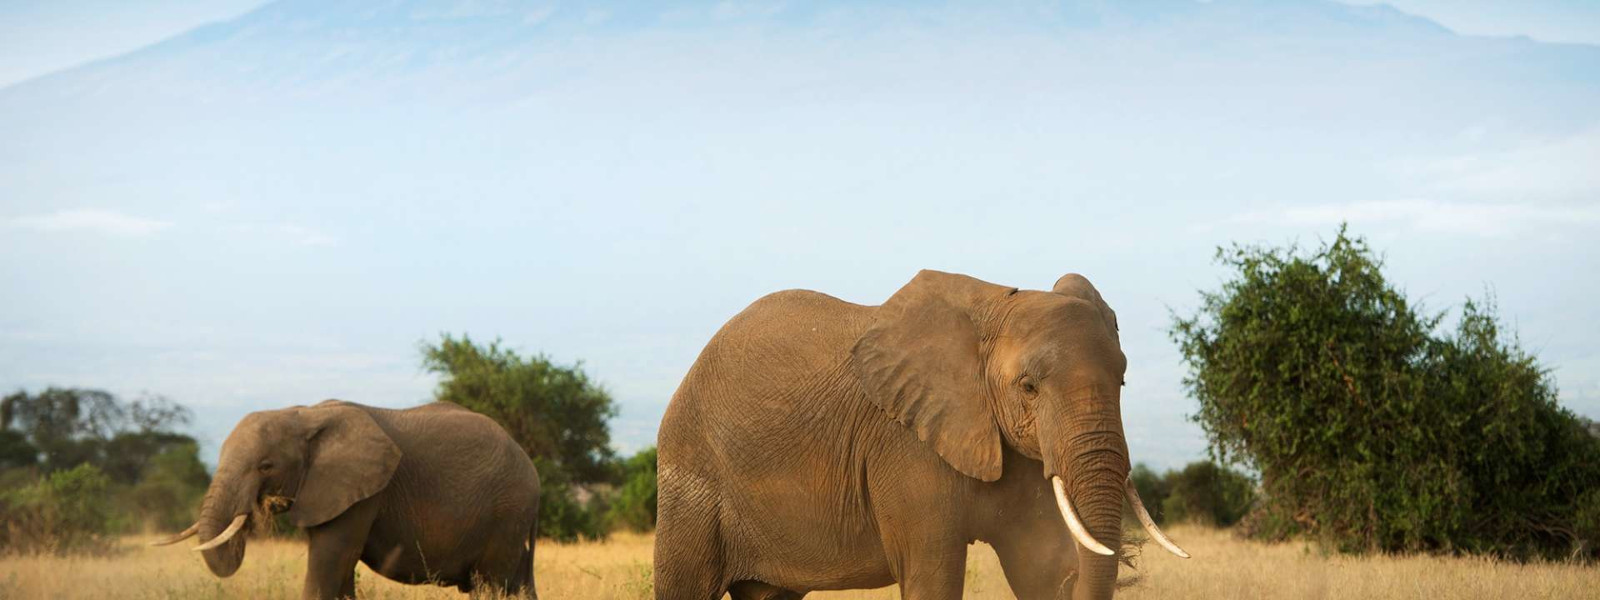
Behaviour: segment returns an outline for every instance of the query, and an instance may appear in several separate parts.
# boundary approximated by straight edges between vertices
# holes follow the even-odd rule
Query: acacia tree
[[[108,392],[94,389],[51,387],[37,393],[19,391],[0,399],[0,457],[0,464],[16,466],[36,466],[47,472],[69,469],[85,463],[92,464],[106,473],[115,484],[131,485],[139,480],[144,469],[156,456],[173,449],[183,450],[196,447],[194,438],[177,431],[191,421],[191,411],[162,396],[148,395],[124,402]]]
[[[1600,442],[1587,433],[1573,414],[1557,405],[1555,388],[1547,371],[1513,339],[1503,337],[1491,302],[1467,302],[1453,331],[1440,332],[1444,313],[1422,313],[1385,279],[1368,244],[1341,228],[1334,240],[1312,251],[1237,245],[1218,250],[1217,259],[1234,273],[1217,292],[1202,292],[1200,310],[1188,317],[1174,315],[1170,332],[1190,369],[1183,383],[1200,406],[1193,418],[1206,432],[1214,458],[1248,465],[1261,475],[1265,498],[1247,521],[1255,534],[1278,538],[1302,533],[1317,536],[1344,550],[1453,550],[1521,556],[1579,553],[1593,557],[1600,534]]]

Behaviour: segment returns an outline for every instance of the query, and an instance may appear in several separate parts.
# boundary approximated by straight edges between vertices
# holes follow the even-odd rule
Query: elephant
[[[1153,539],[1178,556],[1189,557],[1154,525],[1132,485],[1120,405],[1125,365],[1114,313],[1087,279],[1074,273],[1061,277],[1051,291],[1023,291],[956,274],[923,270],[879,306],[858,305],[815,291],[789,289],[760,298],[726,323],[705,346],[669,402],[658,433],[658,523],[654,561],[656,599],[713,600],[728,592],[736,600],[800,598],[809,591],[872,588],[896,584],[907,600],[956,599],[962,595],[968,545],[977,539],[991,545],[1017,598],[1109,599],[1115,589],[1125,497]]]
[[[449,402],[435,402],[404,410],[392,410],[329,399],[318,404],[252,413],[243,418],[224,442],[213,480],[203,498],[197,522],[184,531],[154,544],[166,545],[199,535],[205,542],[196,547],[212,574],[228,578],[241,566],[248,536],[239,534],[246,525],[264,526],[274,513],[286,512],[289,522],[305,531],[309,545],[303,599],[353,598],[357,560],[383,576],[406,584],[433,583],[469,591],[481,584],[536,598],[532,568],[540,488],[538,473],[527,453],[494,420]]]

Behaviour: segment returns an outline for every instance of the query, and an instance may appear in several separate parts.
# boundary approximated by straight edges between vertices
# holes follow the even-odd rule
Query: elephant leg
[[[1076,578],[1078,561],[1077,547],[1064,523],[1051,493],[1042,481],[1033,480],[1000,500],[1008,507],[1006,518],[993,526],[991,535],[979,536],[994,548],[1009,586],[1019,600],[1047,600],[1072,597],[1072,581]]]
[[[804,593],[795,592],[760,582],[756,581],[739,581],[730,586],[729,591],[732,600],[799,600],[804,597]]]
[[[331,521],[308,529],[308,564],[302,596],[304,600],[329,600],[354,597],[354,568],[361,556],[366,539],[377,513],[377,504],[373,497],[355,504]]]
[[[1071,597],[1073,581],[1076,577],[1076,555],[1065,528],[1052,524],[1040,524],[1029,531],[995,539],[991,543],[997,555],[1008,584],[1018,600],[1048,600]]]
[[[966,559],[966,545],[958,542],[953,547],[949,545],[926,547],[915,550],[913,554],[891,563],[899,563],[894,568],[902,597],[906,600],[960,600],[963,594]]]
[[[964,503],[950,501],[966,483],[960,474],[937,462],[901,461],[886,457],[881,464],[867,463],[867,484],[874,518],[890,573],[899,586],[902,598],[906,600],[960,600],[963,592],[969,538],[962,525],[966,520],[961,511]],[[899,442],[909,444],[920,443],[908,435]]]
[[[356,572],[353,566],[349,571],[340,587],[340,598],[356,598],[356,593],[355,585],[356,583]]]
[[[520,526],[508,526],[496,531],[484,554],[473,566],[473,575],[484,584],[497,589],[509,596],[537,597],[531,585],[536,523],[527,523]]]
[[[719,600],[728,588],[719,519],[719,501],[703,479],[678,476],[672,468],[661,471],[657,529],[655,541],[653,583],[656,600]]]
[[[956,520],[952,517],[902,518],[887,520],[880,517],[880,530],[891,573],[898,584],[904,600],[960,600],[963,593],[967,554],[967,540],[945,525]],[[920,510],[906,514],[940,515],[941,511],[928,507],[913,507]],[[913,508],[908,503],[900,508]]]

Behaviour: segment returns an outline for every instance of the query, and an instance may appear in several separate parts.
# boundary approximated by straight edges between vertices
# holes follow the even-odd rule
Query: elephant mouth
[[[292,497],[277,495],[267,495],[262,498],[260,505],[263,510],[270,514],[280,514],[289,510],[294,505],[294,498]]]
[[[257,524],[270,522],[269,516],[285,512],[293,506],[294,498],[278,495],[264,495],[253,511],[236,515],[225,531],[195,548],[194,550],[207,550],[224,544],[248,524],[252,523]],[[151,546],[166,546],[193,537],[198,533],[200,525],[198,521],[182,532],[149,544]]]

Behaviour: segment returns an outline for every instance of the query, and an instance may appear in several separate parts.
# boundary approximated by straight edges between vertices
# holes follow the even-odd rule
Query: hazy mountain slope
[[[1592,167],[1600,148],[1600,47],[1463,36],[1391,9],[1311,0],[984,2],[627,2],[596,10],[573,3],[476,1],[334,2],[281,1],[129,54],[0,89],[0,219],[13,219],[0,245],[0,287],[27,291],[0,313],[0,364],[15,365],[0,385],[76,384],[148,389],[207,406],[206,424],[228,423],[246,408],[338,396],[402,404],[427,396],[413,350],[417,339],[463,329],[588,363],[624,400],[623,443],[648,444],[659,411],[706,336],[752,298],[781,287],[814,287],[858,301],[879,301],[919,267],[965,270],[1014,285],[1045,286],[1064,268],[1089,273],[1123,314],[1140,419],[1129,423],[1135,450],[1164,465],[1197,455],[1199,434],[1184,421],[1177,362],[1162,332],[1168,306],[1183,306],[1214,279],[1208,252],[1217,243],[1313,234],[1352,218],[1397,257],[1396,275],[1441,306],[1495,284],[1503,307],[1556,366],[1569,397],[1600,409],[1600,356],[1588,341],[1600,335],[1575,272],[1599,266],[1597,190]],[[16,220],[67,211],[62,220]]]

